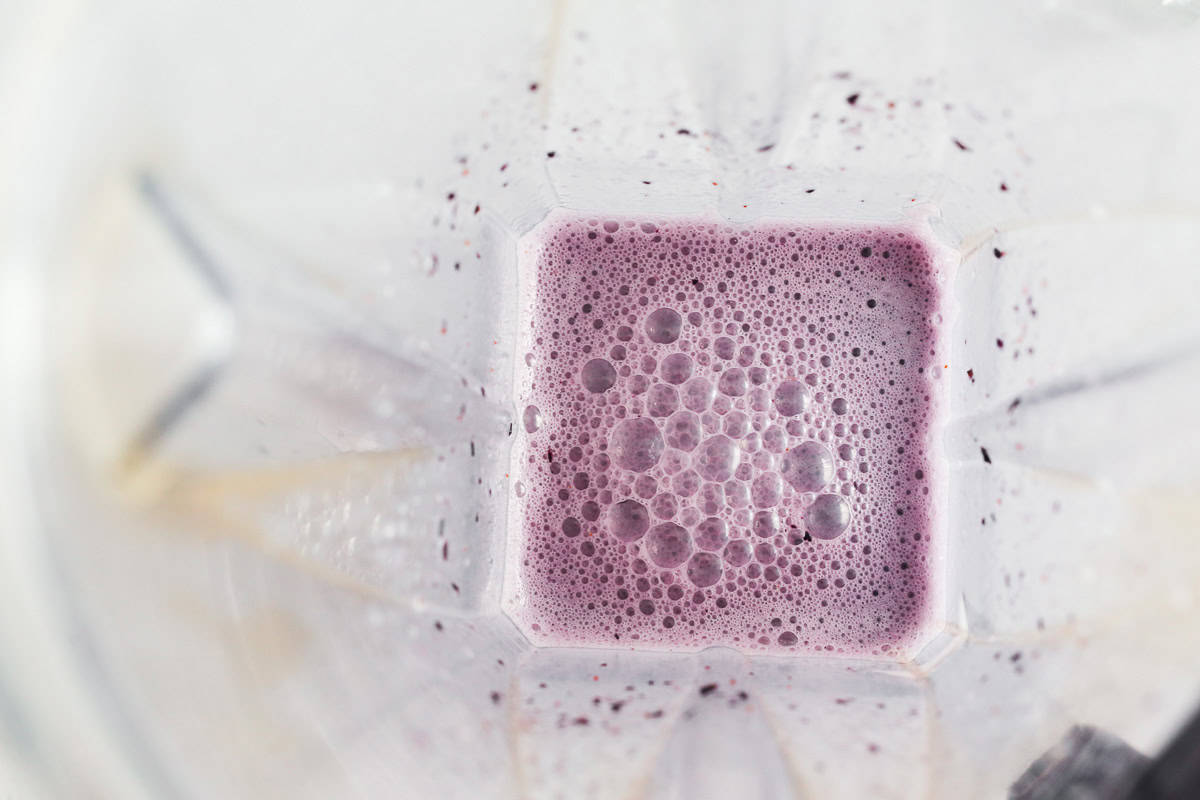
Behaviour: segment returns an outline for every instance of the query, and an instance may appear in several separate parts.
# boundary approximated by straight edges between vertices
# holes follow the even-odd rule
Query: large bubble
[[[816,441],[808,441],[800,444],[784,454],[781,467],[782,477],[799,492],[816,492],[827,486],[833,476],[833,460],[828,450]]]
[[[619,540],[625,542],[635,541],[643,536],[649,528],[649,513],[645,505],[635,500],[629,499],[615,504],[609,508],[608,517],[608,527],[611,534]]]
[[[817,497],[805,514],[805,522],[807,530],[816,538],[827,540],[837,538],[848,527],[850,520],[850,506],[842,497],[832,494],[822,494]]]
[[[664,426],[666,443],[671,447],[676,449],[691,452],[699,444],[701,436],[701,425],[700,420],[694,412],[681,410],[674,413],[666,421]]]
[[[660,366],[660,374],[665,382],[675,385],[682,384],[691,377],[693,370],[693,363],[690,357],[682,353],[674,353],[664,358]]]
[[[652,386],[647,393],[647,412],[653,417],[665,417],[670,415],[678,408],[679,398],[677,390],[672,386],[660,383]]]
[[[722,563],[720,557],[710,552],[701,552],[692,556],[688,562],[686,572],[688,580],[694,585],[701,588],[711,586],[719,580],[722,574]]]
[[[751,499],[756,507],[765,509],[777,506],[782,497],[783,486],[781,478],[777,472],[764,472],[755,477],[751,486]]]
[[[732,397],[739,397],[745,394],[748,388],[748,380],[745,371],[739,367],[734,367],[724,371],[721,375],[718,381],[718,390],[723,394]]]
[[[807,389],[803,384],[796,381],[785,381],[777,387],[774,398],[775,405],[781,415],[786,416],[797,416],[806,410],[810,402],[810,397]]]
[[[670,344],[678,339],[682,326],[682,317],[677,311],[667,308],[659,308],[647,316],[645,324],[645,328],[648,338],[653,342],[663,344]]]
[[[716,394],[715,388],[710,381],[702,377],[693,377],[683,385],[682,402],[685,407],[698,413],[708,410]]]
[[[664,441],[654,420],[642,417],[621,420],[613,429],[609,443],[609,453],[612,459],[619,467],[637,472],[644,472],[658,463],[664,448]]]
[[[718,517],[708,517],[699,523],[695,531],[695,542],[700,549],[712,552],[718,552],[724,547],[728,540],[728,528],[726,523]]]
[[[646,536],[645,542],[646,552],[651,561],[661,568],[674,568],[684,563],[692,553],[692,542],[689,533],[682,527],[674,523],[666,522],[654,526]]]
[[[749,562],[752,554],[752,548],[749,542],[744,539],[736,539],[729,542],[724,549],[724,560],[728,563],[735,567],[742,566]]]
[[[615,369],[609,361],[598,357],[587,362],[583,367],[580,374],[582,384],[589,392],[596,393],[604,392],[615,384],[617,376]]]
[[[705,440],[700,446],[698,453],[695,457],[696,467],[701,476],[710,481],[723,482],[729,480],[733,475],[739,461],[740,455],[739,450],[734,442],[725,435],[715,435]]]

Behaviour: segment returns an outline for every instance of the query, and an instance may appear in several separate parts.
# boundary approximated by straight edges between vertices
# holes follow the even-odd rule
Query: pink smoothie
[[[688,650],[724,644],[747,652],[889,654],[907,652],[924,636],[936,594],[938,575],[934,438],[940,409],[940,281],[929,249],[909,227],[764,224],[736,226],[705,219],[589,218],[557,213],[521,242],[524,347],[516,381],[521,418],[514,476],[518,482],[505,605],[519,626],[538,644],[627,646]]]

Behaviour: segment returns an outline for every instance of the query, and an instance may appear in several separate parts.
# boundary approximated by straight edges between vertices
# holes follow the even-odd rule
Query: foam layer
[[[940,295],[929,252],[912,231],[898,228],[727,226],[708,221],[577,218],[554,215],[522,243],[522,278],[528,301],[527,348],[518,380],[524,433],[516,467],[520,524],[515,531],[517,603],[509,610],[535,641],[546,644],[627,644],[686,650],[721,644],[748,651],[887,653],[907,649],[919,638],[934,594],[931,435],[938,405],[934,377]]]

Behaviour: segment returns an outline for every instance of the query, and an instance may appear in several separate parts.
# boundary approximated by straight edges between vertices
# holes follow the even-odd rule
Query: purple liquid
[[[546,221],[523,245],[522,269],[528,303],[526,354],[518,379],[525,437],[516,474],[526,490],[519,499],[515,593],[509,612],[537,644],[625,646],[691,650],[720,644],[746,651],[881,654],[904,652],[921,640],[935,595],[936,556],[931,446],[939,406],[936,357],[941,296],[930,253],[913,230],[885,227],[792,227],[776,223],[738,227],[705,220],[596,220],[559,214]]]

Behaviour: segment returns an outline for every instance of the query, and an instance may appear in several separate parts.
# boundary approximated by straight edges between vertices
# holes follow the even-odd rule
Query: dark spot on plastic
[[[998,259],[1004,257],[1005,252],[997,248],[993,248],[993,253],[994,257]]]
[[[980,448],[983,460],[985,463],[990,464],[992,463],[990,456],[986,448],[981,446]]]
[[[853,107],[857,102],[860,96],[858,92],[850,95],[846,98],[846,102]]]
[[[971,151],[969,147],[957,138],[951,139],[959,150],[968,152]]]
[[[718,687],[716,683],[712,683],[703,685],[699,688],[699,692],[701,696],[707,696],[715,692]]]

